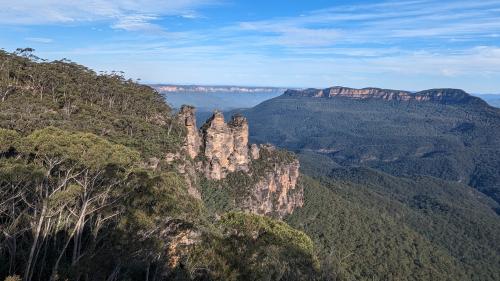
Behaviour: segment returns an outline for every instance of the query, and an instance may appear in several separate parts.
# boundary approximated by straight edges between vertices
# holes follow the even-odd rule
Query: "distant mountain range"
[[[311,94],[326,95],[320,90],[316,93],[314,89],[297,89],[274,87],[258,87],[215,85],[187,85],[165,84],[149,84],[160,93],[164,95],[181,94],[191,95],[204,94],[215,94],[219,95],[226,94],[259,94],[259,96],[267,94],[268,98],[259,98],[258,100],[249,102],[250,107],[269,98],[272,98],[290,89],[293,91],[300,92],[307,95]],[[327,95],[341,96],[346,94],[355,95],[362,99],[371,96],[381,95],[386,99],[403,99],[409,98],[422,99],[428,99],[433,93],[429,91],[413,92],[409,91],[389,90],[374,88],[353,89],[344,87],[335,87],[328,89],[329,93]],[[223,110],[235,108],[247,103],[228,100],[223,96],[214,96],[214,100],[204,100],[197,103],[199,96],[188,96],[186,100],[181,96],[169,96],[169,102],[172,102],[174,107],[177,107],[177,103],[184,104],[192,104],[199,108],[217,108]],[[471,94],[482,99],[492,106],[496,107],[500,107],[500,94]],[[468,98],[463,93],[459,93],[462,97]],[[209,104],[209,106],[199,106]]]
[[[343,97],[362,100],[369,99],[380,99],[390,101],[401,101],[432,102],[446,104],[455,104],[471,102],[484,103],[479,99],[468,94],[465,91],[456,89],[433,89],[416,92],[412,92],[400,90],[395,90],[375,88],[369,88],[357,89],[337,86],[332,88],[322,89],[290,90],[285,91],[285,95],[292,96],[303,97],[326,98]]]
[[[153,84],[149,86],[154,88],[161,93],[182,93],[180,92],[189,93],[273,93],[282,92],[286,90],[285,88],[269,87],[256,87],[234,86],[229,86],[219,85],[215,86],[203,85],[183,85],[161,84]]]
[[[269,142],[295,151],[299,153],[307,151],[326,156],[341,166],[365,166],[375,168],[396,175],[428,175],[473,186],[500,203],[500,173],[498,169],[500,156],[500,110],[490,106],[481,99],[470,95],[461,90],[451,89],[433,89],[415,93],[374,88],[358,89],[339,87],[333,87],[328,89],[288,90],[283,95],[265,102],[251,109],[241,111],[251,122],[251,138],[258,143]]]
[[[332,262],[332,268],[341,268],[339,272],[348,278],[336,280],[370,280],[365,276],[376,276],[376,280],[500,280],[500,247],[498,243],[500,227],[500,109],[490,106],[483,100],[458,89],[434,89],[417,92],[373,88],[357,89],[341,87],[333,87],[325,89],[289,90],[282,95],[245,110],[239,110],[249,121],[251,141],[258,143],[271,143],[299,154],[304,187],[304,206],[285,219],[290,225],[307,233],[319,247],[322,260]],[[384,260],[384,267],[372,268]]]
[[[484,100],[489,104],[492,106],[500,108],[500,94],[472,94]]]

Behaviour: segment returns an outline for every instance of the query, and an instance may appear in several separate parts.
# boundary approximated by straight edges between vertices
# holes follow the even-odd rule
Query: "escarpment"
[[[486,104],[481,100],[466,93],[465,91],[457,89],[434,89],[426,90],[414,93],[408,91],[374,88],[370,88],[356,89],[336,86],[331,88],[321,89],[291,90],[286,90],[285,95],[292,96],[322,98],[328,98],[341,97],[361,100],[370,99],[377,99],[391,101],[404,101],[429,102],[445,104],[459,104],[471,102],[477,102]]]
[[[193,161],[197,171],[210,181],[227,181],[230,176],[232,181],[228,187],[235,196],[235,203],[237,208],[253,213],[280,217],[292,213],[294,209],[303,205],[303,189],[296,184],[299,176],[299,161],[289,152],[281,151],[270,145],[263,145],[249,144],[248,139],[249,131],[247,119],[240,115],[233,116],[229,122],[225,121],[222,112],[216,111],[198,131],[196,124],[195,109],[189,106],[183,106],[179,112],[178,116],[180,123],[185,126],[186,134],[184,149],[186,153]],[[239,176],[241,181],[234,181]]]
[[[250,190],[251,196],[247,197],[243,202],[244,208],[254,213],[266,215],[269,214],[274,214],[279,217],[292,213],[295,208],[303,206],[303,189],[297,186],[297,180],[299,176],[299,161],[285,152],[276,151],[276,148],[270,145],[263,145],[259,147],[252,147],[252,151],[258,150],[259,156],[255,159],[253,167],[255,172],[261,175],[259,179],[256,180],[254,188]]]
[[[223,113],[216,111],[210,119],[202,126],[201,133],[202,144],[201,147],[201,154],[207,164],[205,168],[205,173],[208,178],[218,180],[224,178],[228,173],[238,171],[248,171],[248,167],[250,160],[248,152],[248,125],[246,119],[241,116],[234,116],[229,123],[225,123]]]
[[[201,144],[200,137],[198,133],[198,128],[196,127],[195,112],[195,108],[190,106],[184,106],[179,113],[178,117],[186,129],[186,137],[185,146],[187,154],[192,158],[196,157],[198,153]]]

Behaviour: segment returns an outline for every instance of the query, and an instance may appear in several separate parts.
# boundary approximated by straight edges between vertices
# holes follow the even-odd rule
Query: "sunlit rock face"
[[[299,160],[295,160],[289,163],[282,163],[275,165],[273,170],[266,172],[255,185],[251,192],[251,196],[247,197],[243,204],[245,209],[253,213],[264,215],[273,215],[278,217],[282,217],[293,212],[295,209],[303,206],[304,198],[303,188],[298,186],[297,182],[299,175]]]
[[[226,124],[223,114],[217,111],[207,120],[200,130],[197,129],[195,121],[195,112],[194,108],[186,106],[181,108],[178,117],[180,121],[186,128],[185,152],[195,162],[193,166],[209,180],[223,180],[232,172],[242,172],[252,177],[254,181],[250,187],[248,196],[239,203],[241,208],[252,213],[282,217],[293,212],[294,209],[303,205],[303,189],[296,184],[299,176],[299,162],[294,156],[283,159],[276,157],[269,157],[277,153],[275,146],[248,144],[249,129],[247,119],[237,114]],[[267,167],[264,169],[251,169],[254,164]]]
[[[193,159],[198,155],[200,148],[201,142],[200,138],[196,124],[195,112],[195,108],[190,106],[182,106],[180,111],[178,115],[178,118],[183,125],[185,126],[186,130],[185,149],[188,155]]]
[[[250,160],[249,155],[248,138],[249,134],[248,123],[245,117],[238,115],[234,115],[228,125],[232,133],[233,141],[233,148],[232,153],[230,156],[230,162],[233,170],[240,170],[247,171]]]
[[[363,100],[364,99],[377,99],[391,101],[406,101],[427,102],[431,102],[447,104],[452,104],[463,103],[471,101],[477,101],[478,99],[471,96],[462,90],[456,89],[434,89],[417,92],[415,93],[407,91],[373,88],[356,89],[336,86],[331,88],[321,89],[291,90],[286,90],[285,95],[292,96],[298,96],[320,98],[327,98],[340,97]]]
[[[250,161],[248,145],[248,125],[246,119],[241,116],[234,116],[229,123],[225,123],[224,117],[221,112],[216,111],[213,115],[203,126],[201,130],[202,148],[203,155],[207,164],[205,171],[206,176],[211,179],[223,179],[228,173],[236,171],[248,171],[248,165]]]

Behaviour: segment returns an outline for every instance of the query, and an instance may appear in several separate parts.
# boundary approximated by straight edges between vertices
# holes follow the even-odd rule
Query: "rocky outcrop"
[[[373,88],[356,89],[337,86],[325,89],[288,90],[285,93],[285,95],[292,96],[296,96],[322,98],[342,97],[354,99],[378,99],[390,101],[406,101],[427,102],[431,102],[447,104],[458,104],[473,101],[479,102],[481,100],[468,94],[462,90],[456,89],[434,89],[422,91],[414,93],[407,91]]]
[[[260,156],[260,149],[258,145],[254,144],[252,144],[250,150],[250,155],[252,160],[255,160],[259,158]]]
[[[200,149],[201,143],[200,137],[198,132],[198,128],[196,125],[195,108],[191,106],[182,106],[180,111],[178,115],[178,118],[183,125],[186,129],[186,138],[184,147],[187,153],[191,158],[195,158],[198,154]]]
[[[186,164],[180,165],[185,173],[189,170],[185,167],[194,167],[206,177],[211,180],[224,180],[230,173],[241,172],[250,180],[245,182],[250,186],[238,186],[233,188],[244,189],[246,196],[239,199],[237,203],[243,210],[258,214],[282,217],[303,204],[303,189],[296,184],[299,176],[299,161],[289,152],[279,151],[271,145],[249,145],[248,140],[249,130],[247,121],[242,115],[236,115],[226,124],[223,113],[216,111],[199,130],[196,128],[194,107],[183,106],[178,115],[179,120],[186,128],[185,152],[195,162],[191,165]]]
[[[247,119],[240,115],[234,115],[228,125],[231,130],[233,138],[233,149],[232,153],[230,157],[230,162],[233,165],[232,170],[240,170],[247,171],[249,162],[250,162],[248,144],[249,129]]]
[[[205,160],[206,164],[205,173],[208,178],[217,180],[224,178],[228,173],[236,171],[248,171],[248,165],[250,161],[248,153],[248,125],[246,119],[241,116],[234,116],[229,123],[225,123],[223,113],[216,111],[213,115],[203,126],[201,130],[202,148],[201,152]]]
[[[274,163],[272,168],[261,175],[251,192],[251,196],[247,197],[243,203],[244,209],[253,213],[264,215],[272,215],[280,218],[288,214],[292,213],[294,209],[303,206],[304,198],[303,189],[296,184],[299,176],[299,162],[296,158],[290,161],[279,163]],[[271,147],[265,147],[262,149],[275,149]]]

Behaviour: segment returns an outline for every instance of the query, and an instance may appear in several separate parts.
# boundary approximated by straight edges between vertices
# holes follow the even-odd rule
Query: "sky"
[[[162,83],[294,87],[309,87],[322,88],[337,85],[353,87],[377,87],[418,91],[430,88],[460,88],[473,93],[500,93],[500,0],[463,1],[435,1],[421,0],[377,1],[367,0],[341,1],[255,0],[251,1],[229,0],[89,0],[85,1],[67,0],[0,0],[0,48],[10,52],[21,47],[33,47],[37,56],[52,60],[66,58],[99,71],[122,70],[127,78],[140,79],[144,83]]]

